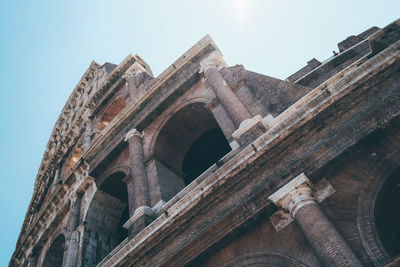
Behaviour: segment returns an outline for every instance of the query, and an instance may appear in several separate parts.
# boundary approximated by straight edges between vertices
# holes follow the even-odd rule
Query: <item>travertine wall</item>
[[[207,36],[188,51],[158,77],[153,77],[148,65],[138,56],[129,56],[119,65],[92,63],[66,105],[51,136],[35,185],[35,191],[10,266],[41,266],[50,259],[55,246],[64,249],[63,266],[124,266],[129,265],[200,266],[243,266],[247,264],[262,266],[268,264],[290,266],[355,265],[380,266],[386,263],[395,264],[399,261],[384,249],[392,243],[376,229],[374,213],[371,209],[383,183],[399,166],[399,76],[400,21],[396,21],[382,30],[375,28],[339,43],[341,53],[321,64],[313,61],[285,81],[248,71],[242,66],[227,67],[213,41]],[[189,185],[185,186],[182,163],[193,143],[207,132],[219,128],[232,148]],[[305,174],[311,178],[293,189],[295,193],[286,192],[286,186]],[[289,204],[283,204],[270,196],[282,193],[291,196]],[[300,185],[309,194],[306,198],[301,195]],[[64,243],[53,240],[61,236],[65,239]],[[311,215],[320,223],[313,225]],[[325,237],[331,243],[322,246]]]

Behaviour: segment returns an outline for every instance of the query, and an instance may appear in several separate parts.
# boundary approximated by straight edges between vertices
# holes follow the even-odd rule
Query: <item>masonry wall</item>
[[[326,178],[336,191],[333,195],[321,203],[323,211],[346,240],[365,266],[379,266],[390,261],[391,256],[388,255],[380,239],[375,223],[375,214],[376,198],[384,183],[394,172],[400,168],[400,124],[397,120],[388,127],[380,130],[366,137],[356,145],[350,148],[340,157],[316,173],[310,178],[316,181],[322,178]],[[187,266],[235,266],[246,266],[246,264],[276,264],[284,266],[321,266],[315,254],[294,222],[279,232],[275,230],[268,218],[268,212],[251,222],[215,245],[191,262]],[[394,220],[390,216],[384,220]]]

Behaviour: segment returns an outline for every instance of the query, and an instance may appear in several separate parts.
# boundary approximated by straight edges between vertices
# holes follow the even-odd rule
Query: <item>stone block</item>
[[[245,146],[249,144],[268,130],[268,125],[264,119],[259,115],[257,115],[251,119],[243,121],[240,126],[232,135],[233,138],[238,142],[240,146]]]
[[[149,207],[144,206],[137,208],[134,214],[123,226],[124,228],[128,230],[129,234],[131,237],[135,236],[149,225],[156,218],[156,214],[155,213],[150,207]]]

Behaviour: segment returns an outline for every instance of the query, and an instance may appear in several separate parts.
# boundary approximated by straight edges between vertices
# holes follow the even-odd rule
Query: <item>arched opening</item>
[[[154,159],[159,180],[161,193],[164,200],[168,200],[229,152],[231,149],[229,144],[210,110],[205,107],[204,103],[193,103],[181,109],[170,118],[160,131],[154,146]]]
[[[392,257],[400,254],[400,210],[398,206],[400,202],[400,167],[386,180],[378,194],[375,206],[375,223],[380,240],[387,253]]]
[[[85,229],[83,245],[83,266],[93,266],[97,264],[128,236],[127,230],[123,228],[123,224],[129,219],[128,196],[126,184],[121,180],[127,176],[123,172],[118,172],[111,175],[101,183],[90,204],[85,221]]]
[[[182,171],[184,175],[184,180],[186,186],[206,170],[220,159],[227,153],[231,150],[230,146],[220,128],[216,128],[206,132],[197,139],[191,146],[185,156],[182,166]]]
[[[53,242],[48,250],[46,255],[42,266],[45,267],[61,267],[63,262],[64,249],[65,245],[65,239],[64,235],[59,235]]]
[[[223,267],[243,267],[247,266],[256,267],[262,267],[266,266],[273,267],[306,267],[306,265],[297,259],[289,255],[284,254],[279,252],[271,251],[267,251],[263,252],[257,252],[244,254],[236,257],[229,262],[223,265]]]
[[[71,153],[66,163],[65,170],[65,172],[72,168],[78,161],[80,158],[82,154],[82,149],[80,147],[76,147]]]
[[[101,130],[105,128],[112,120],[125,106],[126,105],[125,100],[123,96],[120,96],[112,101],[104,110],[104,111],[98,123],[97,128]]]

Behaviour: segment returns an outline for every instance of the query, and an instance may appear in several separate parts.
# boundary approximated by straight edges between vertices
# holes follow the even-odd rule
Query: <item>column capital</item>
[[[142,66],[136,61],[128,68],[122,76],[122,78],[126,80],[132,76],[134,76],[142,72],[147,72],[145,68]]]
[[[221,68],[227,67],[227,63],[224,61],[223,56],[219,51],[215,50],[206,57],[200,61],[200,69],[199,73],[203,73],[209,69],[213,67],[214,67],[218,70],[223,69]]]
[[[312,186],[311,182],[304,173],[302,173],[289,182],[277,191],[268,197],[275,204],[291,214],[292,217],[295,218],[296,213],[300,208],[304,206],[312,203],[316,203]]]
[[[127,142],[125,141],[129,141],[129,139],[136,135],[137,136],[141,137],[142,138],[144,134],[144,132],[140,132],[135,128],[134,128],[129,131],[128,132],[125,137],[124,141]]]

